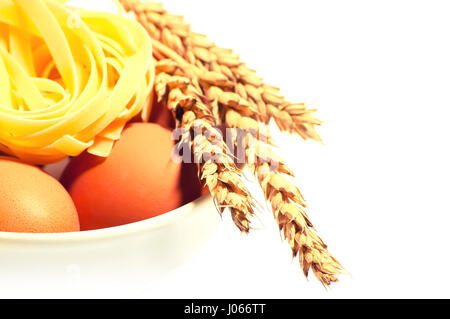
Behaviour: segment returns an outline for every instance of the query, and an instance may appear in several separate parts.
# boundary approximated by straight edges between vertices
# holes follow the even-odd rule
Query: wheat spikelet
[[[269,122],[272,117],[281,130],[300,135],[304,139],[321,140],[314,127],[322,123],[311,115],[316,110],[307,109],[305,105],[301,103],[293,104],[286,101],[278,88],[265,84],[255,71],[247,67],[232,50],[218,47],[203,35],[191,31],[189,24],[184,21],[182,16],[168,13],[163,7],[161,3],[151,2],[141,2],[137,0],[120,0],[126,10],[134,13],[137,20],[146,27],[151,37],[171,49],[193,66],[205,73],[204,81],[217,88],[217,94],[230,95],[227,93],[232,92],[239,95],[247,103],[238,105],[243,113],[245,107],[251,108],[256,119],[265,123]],[[219,102],[227,106],[227,95]]]
[[[248,233],[253,213],[253,199],[243,183],[239,172],[229,154],[228,147],[222,139],[220,131],[214,128],[215,120],[210,107],[205,103],[206,99],[202,95],[197,85],[188,78],[183,76],[183,71],[170,60],[160,60],[156,65],[155,92],[159,101],[165,100],[166,105],[176,118],[178,127],[183,129],[180,142],[189,145],[194,155],[195,162],[198,163],[200,180],[204,182],[209,189],[221,213],[228,207],[234,222],[241,232]]]

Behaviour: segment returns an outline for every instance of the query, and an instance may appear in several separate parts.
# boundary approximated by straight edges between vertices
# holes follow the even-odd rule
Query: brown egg
[[[170,211],[200,196],[201,188],[196,175],[196,168],[194,164],[183,164],[172,160],[172,152],[174,145],[171,135],[171,131],[156,124],[146,123],[132,123],[127,126],[122,134],[121,139],[115,144],[109,157],[105,159],[85,153],[78,157],[71,160],[61,179],[73,199],[78,211],[82,230],[89,230],[122,225],[147,219]]]
[[[11,232],[40,233],[55,233],[79,231],[79,225],[78,216],[74,204],[69,195],[62,185],[55,179],[37,167],[22,163],[17,160],[7,157],[0,156],[0,231]]]

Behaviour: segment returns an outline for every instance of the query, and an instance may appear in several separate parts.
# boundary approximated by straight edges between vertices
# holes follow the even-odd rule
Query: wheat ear
[[[232,138],[236,148],[241,147],[245,150],[246,163],[255,175],[263,191],[266,200],[271,204],[272,212],[280,230],[289,244],[294,258],[298,256],[301,267],[307,278],[310,268],[318,280],[326,287],[337,280],[336,276],[344,270],[341,265],[329,252],[326,245],[317,234],[305,211],[306,207],[304,199],[300,191],[286,176],[293,176],[292,172],[280,157],[276,155],[268,145],[262,141],[260,137],[268,135],[265,131],[260,135],[258,125],[242,115],[230,108],[226,115],[226,127],[241,129],[245,127],[246,134],[244,138]]]
[[[268,146],[259,141],[260,137],[268,134],[264,129],[261,134],[261,126],[252,118],[243,116],[233,108],[225,108],[225,121],[226,127],[243,130],[247,136],[241,140],[244,144],[246,163],[255,174],[263,190],[266,200],[270,202],[273,213],[280,230],[291,247],[294,257],[298,257],[303,271],[306,277],[311,268],[317,279],[325,286],[337,281],[336,275],[340,273],[343,269],[339,262],[330,254],[325,244],[317,234],[305,211],[306,206],[303,197],[297,187],[283,175],[294,175],[288,167]],[[170,60],[163,60],[157,63],[157,69],[181,69],[179,65]],[[233,141],[236,148],[240,147],[238,138],[234,136]],[[210,92],[205,98],[217,100]],[[212,112],[205,114],[199,114],[200,118],[208,115],[212,117]],[[169,109],[173,109],[170,98],[168,104]],[[194,90],[194,94],[198,94],[198,90]],[[248,139],[251,135],[255,139]],[[194,118],[193,114],[189,115]],[[186,79],[186,83],[190,80]]]
[[[160,60],[156,64],[155,92],[159,101],[163,101],[175,117],[178,127],[184,129],[180,142],[189,145],[199,169],[199,177],[209,189],[221,213],[228,207],[234,222],[241,232],[249,233],[251,220],[254,214],[253,207],[253,199],[242,181],[240,173],[231,157],[227,146],[221,137],[221,132],[215,128],[215,118],[212,113],[212,108],[206,103],[207,99],[203,97],[198,85],[190,79],[184,76],[184,71],[171,60]]]
[[[126,9],[134,12],[153,38],[154,50],[160,59],[167,57],[173,59],[194,82],[200,83],[199,87],[205,94],[211,111],[209,115],[215,117],[216,123],[223,122],[230,128],[237,128],[249,131],[250,135],[258,138],[260,134],[260,122],[267,123],[272,116],[281,129],[297,133],[304,138],[310,138],[321,141],[313,126],[320,125],[320,121],[311,116],[314,110],[308,110],[304,104],[290,104],[285,102],[278,89],[262,83],[253,70],[246,68],[230,50],[216,47],[203,36],[191,32],[188,25],[182,21],[182,17],[167,14],[160,4],[148,2],[140,4],[136,1],[124,1]],[[249,142],[246,137],[244,146],[247,164],[257,177],[266,198],[271,204],[274,215],[280,229],[291,246],[294,257],[298,255],[305,277],[311,268],[316,277],[326,286],[338,279],[334,276],[342,271],[342,267],[337,260],[330,255],[325,244],[316,233],[304,210],[305,206],[303,198],[295,185],[282,175],[293,175],[288,167],[272,152],[260,143]],[[233,139],[236,148],[239,141]],[[271,138],[268,134],[264,133],[265,138]],[[278,164],[274,168],[271,164],[275,162]],[[209,58],[205,49],[210,52]]]
[[[246,66],[232,50],[219,47],[202,35],[191,31],[189,24],[185,22],[182,16],[168,13],[159,2],[141,2],[137,0],[120,0],[125,9],[134,13],[137,20],[146,27],[151,37],[171,49],[192,65],[197,67],[203,74],[204,82],[215,87],[216,92],[220,97],[219,103],[233,107],[236,100],[240,102],[239,108],[241,112],[257,114],[254,118],[267,124],[272,117],[281,130],[300,135],[304,139],[313,139],[321,142],[320,137],[314,127],[322,123],[311,115],[317,110],[309,109],[302,103],[289,103],[276,87],[264,83],[262,78],[257,75],[256,71]],[[244,108],[250,108],[249,112],[245,112]]]

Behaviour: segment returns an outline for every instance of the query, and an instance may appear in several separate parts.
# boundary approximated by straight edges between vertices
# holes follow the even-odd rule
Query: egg
[[[77,212],[74,204],[69,194],[59,182],[54,178],[35,166],[23,163],[10,157],[0,156],[0,231],[9,232],[32,233],[51,233],[74,232],[80,230]]]
[[[72,159],[63,173],[61,181],[69,192],[75,204],[79,214],[81,230],[90,230],[117,226],[139,221],[157,216],[177,208],[199,197],[202,190],[198,178],[195,164],[184,164],[171,158],[174,145],[171,131],[157,124],[151,123],[131,123],[124,130],[119,141],[117,141],[108,157],[102,158],[86,153]]]

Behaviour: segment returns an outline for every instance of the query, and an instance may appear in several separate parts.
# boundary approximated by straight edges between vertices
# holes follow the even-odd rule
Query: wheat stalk
[[[322,123],[311,115],[317,110],[309,109],[302,103],[289,103],[276,87],[264,83],[262,78],[257,75],[256,71],[246,66],[232,50],[219,47],[202,35],[191,31],[189,24],[184,21],[182,16],[167,13],[160,2],[141,2],[137,0],[120,0],[126,10],[134,13],[137,20],[146,27],[151,37],[170,48],[190,64],[196,67],[211,78],[204,81],[215,87],[216,93],[222,96],[220,103],[229,106],[227,102],[231,92],[241,97],[240,112],[245,108],[250,108],[257,120],[267,124],[272,117],[281,130],[299,134],[304,139],[321,140],[314,127]],[[233,96],[231,100],[236,101],[237,97]]]
[[[258,128],[250,121],[235,111],[230,109],[226,116],[226,126],[238,129],[246,129],[247,135],[240,140],[245,151],[246,163],[257,178],[266,199],[271,205],[272,211],[280,230],[291,247],[294,258],[298,256],[301,267],[307,278],[310,268],[318,280],[326,287],[337,280],[336,275],[340,273],[343,269],[341,265],[329,252],[326,246],[316,232],[305,211],[306,205],[300,190],[285,176],[294,176],[286,164],[259,138]],[[233,141],[238,148],[239,139],[234,138]]]
[[[251,218],[254,214],[253,207],[253,199],[243,183],[239,171],[230,157],[228,147],[221,137],[221,132],[215,128],[215,118],[212,113],[211,108],[205,101],[198,84],[194,81],[184,76],[184,72],[180,67],[170,60],[161,60],[155,64],[155,92],[159,101],[163,100],[176,119],[177,126],[183,129],[180,143],[187,143],[192,151],[195,160],[199,168],[199,177],[209,189],[217,206],[222,214],[225,208],[229,208],[234,222],[241,232],[249,233]]]
[[[135,13],[139,20],[149,32],[152,37],[154,50],[158,59],[170,58],[177,63],[164,62],[164,68],[181,69],[188,78],[197,84],[198,91],[203,92],[210,109],[209,116],[215,117],[215,124],[222,122],[228,127],[243,130],[249,134],[242,140],[244,144],[246,164],[257,177],[266,198],[271,204],[273,213],[281,231],[290,245],[294,257],[299,256],[299,261],[306,277],[310,269],[325,287],[338,280],[335,276],[342,271],[342,266],[328,251],[326,246],[317,234],[304,210],[305,206],[304,200],[298,188],[282,175],[293,175],[287,165],[267,147],[259,141],[262,135],[270,144],[270,135],[266,132],[261,133],[261,122],[266,124],[272,116],[281,129],[297,133],[304,138],[310,138],[321,141],[313,127],[321,122],[310,115],[315,110],[308,110],[304,104],[290,104],[285,102],[278,89],[264,84],[256,76],[254,71],[246,68],[230,50],[216,47],[203,36],[191,32],[188,25],[182,21],[182,17],[170,15],[157,3],[141,3],[137,1],[123,0],[124,8]],[[236,135],[232,140],[236,149],[240,146]],[[206,114],[200,114],[200,118]]]
[[[271,169],[268,163],[262,163],[256,167],[258,179],[262,187],[266,198],[271,203],[274,216],[285,238],[288,242],[293,252],[293,257],[299,256],[299,261],[306,278],[310,269],[312,269],[315,276],[326,288],[333,282],[337,281],[336,275],[342,272],[343,269],[341,265],[329,252],[327,247],[315,231],[315,230],[304,210],[305,206],[304,201],[298,189],[277,171]]]

